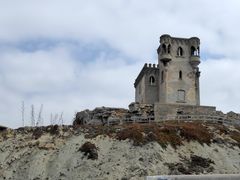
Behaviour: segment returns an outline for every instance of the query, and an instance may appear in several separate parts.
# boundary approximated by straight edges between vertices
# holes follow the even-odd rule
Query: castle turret
[[[160,45],[157,51],[158,53],[159,60],[165,65],[167,65],[167,63],[171,61],[172,58],[171,53],[171,37],[169,35],[165,34],[166,35],[162,35],[160,39]]]

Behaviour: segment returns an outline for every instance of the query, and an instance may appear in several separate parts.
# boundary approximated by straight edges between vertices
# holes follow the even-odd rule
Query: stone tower
[[[182,115],[189,118],[195,117],[198,115],[205,115],[214,114],[216,111],[216,107],[210,106],[204,106],[200,105],[200,95],[199,82],[200,72],[198,66],[200,63],[200,39],[196,37],[186,38],[171,37],[170,35],[162,35],[160,38],[160,44],[157,50],[158,56],[158,64],[145,64],[134,83],[135,91],[135,103],[132,103],[128,106],[133,110],[138,108],[136,107],[144,106],[148,107],[149,103],[154,109],[154,117],[155,121],[170,120],[178,119]]]
[[[172,37],[169,35],[162,35],[160,38],[160,45],[157,50],[158,56],[158,65],[153,64],[145,64],[143,68],[135,81],[134,85],[135,89],[135,102],[150,104],[160,103],[161,104],[171,104],[194,105],[200,105],[199,84],[199,80],[200,74],[198,66],[200,63],[200,55],[199,48],[200,42],[199,38],[195,37],[189,38],[190,39]]]
[[[157,51],[158,55],[159,71],[159,103],[164,104],[173,104],[177,103],[191,105],[200,105],[199,79],[200,75],[198,66],[200,63],[200,55],[199,48],[200,42],[199,38],[195,37],[189,38],[190,39],[172,37],[169,35],[162,35],[160,38],[160,45]]]

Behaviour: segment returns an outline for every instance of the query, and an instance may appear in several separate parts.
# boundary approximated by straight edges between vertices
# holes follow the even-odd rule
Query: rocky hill
[[[198,122],[166,122],[159,124],[150,123],[148,124],[128,124],[112,126],[94,125],[56,126],[40,127],[26,127],[13,130],[11,129],[2,129],[0,132],[0,179],[30,179],[34,180],[41,179],[116,179],[122,180],[133,179],[143,179],[148,175],[173,174],[187,174],[240,173],[240,127],[228,126]]]

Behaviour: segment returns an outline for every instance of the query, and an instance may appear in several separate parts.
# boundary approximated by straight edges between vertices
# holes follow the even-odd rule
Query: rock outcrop
[[[101,125],[110,124],[121,124],[127,121],[127,122],[132,121],[138,121],[142,119],[149,119],[147,118],[153,119],[154,117],[154,109],[153,105],[149,104],[145,104],[133,103],[129,105],[129,111],[128,109],[118,108],[102,107],[96,108],[95,109],[91,111],[89,110],[85,110],[77,113],[75,119],[73,123],[74,125],[85,124],[97,124],[95,125],[103,124]]]
[[[0,131],[3,131],[7,129],[8,128],[0,125]]]

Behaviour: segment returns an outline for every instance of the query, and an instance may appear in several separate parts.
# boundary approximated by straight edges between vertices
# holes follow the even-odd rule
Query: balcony
[[[190,63],[192,66],[192,67],[196,68],[200,63],[200,57],[195,55],[194,55],[190,57]]]
[[[169,60],[170,62],[172,58],[170,54],[162,54],[160,57],[160,61],[161,61],[165,64],[169,62]]]

